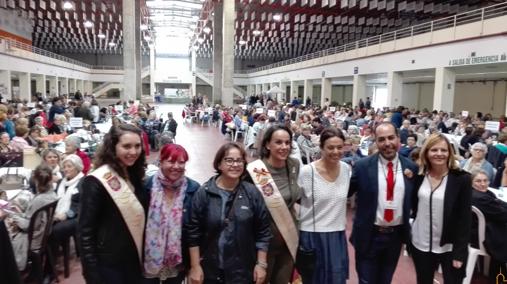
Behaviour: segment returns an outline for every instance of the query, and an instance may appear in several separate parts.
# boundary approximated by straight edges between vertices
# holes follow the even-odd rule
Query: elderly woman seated
[[[302,160],[304,164],[307,164],[311,162],[313,157],[320,152],[320,148],[312,142],[311,138],[312,130],[312,126],[308,124],[301,124],[300,127],[301,131],[301,135],[297,138],[297,143],[301,151]]]
[[[12,147],[10,145],[10,137],[8,133],[6,132],[2,132],[0,135],[0,153],[7,153],[12,151]]]
[[[80,157],[74,154],[70,154],[62,162],[64,177],[58,184],[56,192],[59,199],[54,214],[54,223],[50,237],[49,242],[52,249],[53,255],[56,255],[57,247],[76,233],[77,217],[79,206],[79,195],[78,186],[84,176],[82,172],[83,168],[83,164]]]
[[[29,130],[26,126],[22,125],[15,126],[15,130],[16,136],[10,141],[10,145],[13,150],[17,152],[21,152],[26,149],[34,149],[34,147],[30,146],[27,140],[26,139],[28,136]]]
[[[81,138],[76,136],[68,136],[65,140],[65,155],[69,155],[74,154],[80,157],[83,165],[82,172],[86,175],[90,169],[91,165],[91,163],[90,159],[87,154],[83,152],[80,150]]]
[[[507,233],[507,203],[498,198],[493,192],[488,190],[488,185],[490,181],[488,177],[488,173],[480,168],[472,173],[472,185],[474,189],[472,193],[472,205],[478,208],[484,215],[486,223],[486,228],[484,245],[488,253],[492,258],[492,262],[490,266],[490,275],[495,276],[499,270],[499,266],[503,264],[502,271],[506,271],[505,263],[507,263],[507,243],[506,239]],[[475,217],[472,226],[471,243],[473,247],[478,247],[478,236],[477,221]],[[503,171],[502,186],[507,186],[507,170]]]
[[[481,169],[487,173],[488,179],[491,183],[494,179],[495,175],[495,171],[493,165],[485,159],[488,150],[486,144],[479,142],[472,144],[470,149],[471,153],[471,157],[468,159],[460,161],[460,167],[464,170],[471,173],[477,170]]]
[[[52,189],[52,171],[48,166],[43,164],[38,166],[33,173],[33,177],[36,187],[36,195],[32,198],[20,198],[19,195],[15,206],[11,206],[8,219],[6,221],[10,228],[12,245],[19,271],[24,270],[26,266],[28,251],[28,229],[31,217],[37,210],[57,200],[57,196]],[[32,241],[32,248],[40,248],[40,244],[42,240],[45,225],[49,220],[42,217],[36,225]],[[31,195],[27,190],[22,192]]]

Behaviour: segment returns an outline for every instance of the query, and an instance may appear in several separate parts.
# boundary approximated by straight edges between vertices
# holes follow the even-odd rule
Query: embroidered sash
[[[247,169],[254,183],[263,196],[265,203],[275,223],[282,236],[285,241],[294,261],[295,262],[298,244],[298,232],[291,214],[284,200],[264,162],[259,159],[248,164]]]
[[[90,174],[96,177],[104,186],[118,208],[123,218],[134,241],[138,253],[139,261],[142,261],[143,236],[145,225],[145,215],[143,207],[135,195],[133,186],[129,183],[128,183],[107,165],[103,165]]]

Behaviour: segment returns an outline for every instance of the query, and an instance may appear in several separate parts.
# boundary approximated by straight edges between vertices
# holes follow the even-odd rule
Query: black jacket
[[[489,191],[485,192],[474,190],[472,194],[472,205],[477,207],[484,215],[486,222],[486,228],[484,245],[489,254],[495,259],[503,263],[507,262],[507,244],[506,240],[507,234],[507,203],[495,197],[495,194]],[[473,218],[472,233],[472,243],[477,248],[478,239],[477,222],[476,218]]]
[[[205,280],[216,280],[219,275],[219,254],[218,241],[221,231],[224,230],[225,243],[223,254],[223,266],[225,283],[252,283],[255,263],[258,250],[267,251],[271,237],[269,216],[263,198],[254,185],[243,181],[238,186],[236,190],[237,200],[233,203],[234,195],[233,193],[227,202],[225,212],[233,205],[229,225],[226,226],[222,217],[222,199],[215,182],[216,176],[207,181],[195,194],[192,203],[192,210],[190,222],[185,225],[185,233],[189,247],[200,247],[201,263]]]
[[[444,209],[443,226],[440,245],[451,244],[453,245],[452,255],[454,260],[465,262],[468,255],[468,246],[470,238],[471,218],[471,205],[472,185],[470,173],[460,170],[449,170],[447,183],[446,185],[444,199]],[[424,175],[416,175],[415,186],[412,197],[412,203],[413,217],[416,218],[418,207],[418,191],[425,177]]]
[[[177,123],[174,119],[169,119],[171,120],[167,120],[162,126],[161,131],[162,132],[166,130],[167,123],[168,124],[168,128],[167,130],[173,133],[175,138],[176,134],[176,132],[178,124]]]
[[[140,261],[138,257],[136,247],[134,242],[119,210],[111,197],[99,180],[92,176],[87,176],[82,181],[79,188],[81,196],[80,212],[78,218],[78,237],[81,254],[81,261],[83,269],[83,274],[87,284],[104,283],[98,268],[105,266],[113,269],[117,267],[122,270],[128,267],[132,267],[139,268],[139,273],[141,273]],[[147,212],[147,193],[142,189],[142,185],[138,185],[135,192],[136,196]]]

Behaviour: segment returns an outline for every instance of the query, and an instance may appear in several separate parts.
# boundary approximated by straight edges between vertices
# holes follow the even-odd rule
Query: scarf
[[[57,195],[59,199],[55,212],[56,215],[61,214],[65,214],[69,211],[71,204],[71,199],[72,195],[78,193],[77,184],[84,176],[83,172],[79,172],[75,177],[68,181],[65,177],[60,183],[57,190]]]
[[[178,272],[175,268],[182,263],[181,239],[182,230],[183,203],[188,180],[184,177],[174,182],[167,180],[160,170],[154,175],[146,228],[145,243],[145,257],[144,268],[147,276],[158,276],[162,279],[176,276]],[[175,196],[171,208],[165,195],[167,191],[172,191]]]

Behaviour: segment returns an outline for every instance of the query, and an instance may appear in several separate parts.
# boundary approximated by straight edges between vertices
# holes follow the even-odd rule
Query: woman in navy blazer
[[[413,215],[411,251],[416,271],[418,284],[433,283],[434,272],[440,263],[442,267],[445,284],[461,283],[465,275],[465,264],[468,254],[468,245],[470,237],[471,215],[471,202],[472,186],[470,174],[459,169],[450,143],[443,134],[435,133],[428,138],[422,148],[419,160],[419,174],[416,178],[415,187],[413,194]]]

